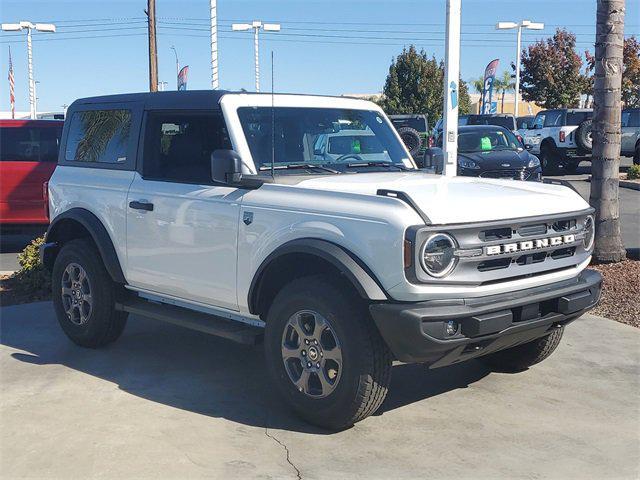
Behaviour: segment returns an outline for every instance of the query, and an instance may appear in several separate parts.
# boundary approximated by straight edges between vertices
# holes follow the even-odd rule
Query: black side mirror
[[[437,147],[433,147],[425,150],[422,162],[422,165],[419,164],[420,167],[424,169],[433,170],[434,173],[438,174],[442,174],[444,167],[444,155],[443,150]]]
[[[238,153],[232,150],[214,150],[211,155],[211,170],[212,180],[217,183],[228,184],[237,184],[241,180],[242,174],[242,160]]]
[[[259,188],[263,183],[272,183],[272,178],[258,175],[246,174],[242,173],[242,160],[238,153],[232,150],[215,150],[211,155],[211,175],[214,182],[242,188],[251,188],[249,189]]]

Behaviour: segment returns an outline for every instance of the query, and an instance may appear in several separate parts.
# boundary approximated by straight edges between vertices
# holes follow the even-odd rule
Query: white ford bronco
[[[476,358],[492,369],[518,372],[544,359],[557,347],[565,326],[598,302],[602,277],[588,267],[594,240],[594,212],[575,191],[560,185],[464,177],[448,178],[418,170],[391,123],[377,105],[366,101],[329,97],[192,91],[131,94],[80,99],[69,106],[57,168],[49,183],[51,223],[41,253],[42,262],[52,271],[53,303],[61,327],[73,342],[84,347],[100,347],[119,338],[130,313],[168,322],[250,344],[264,343],[266,366],[282,398],[307,421],[332,429],[344,428],[374,413],[381,406],[389,386],[393,361],[422,362],[432,369]],[[324,152],[326,139],[332,140],[333,153]]]

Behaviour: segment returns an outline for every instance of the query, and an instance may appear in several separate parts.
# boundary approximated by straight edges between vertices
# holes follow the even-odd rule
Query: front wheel
[[[103,265],[100,254],[92,242],[87,239],[76,239],[65,244],[57,256],[54,265],[52,275],[52,296],[54,307],[60,326],[68,337],[75,343],[83,347],[96,348],[115,341],[121,334],[126,324],[128,313],[115,310],[116,286]]]
[[[529,367],[538,363],[544,360],[552,354],[558,346],[563,335],[564,327],[562,327],[545,336],[524,344],[503,350],[478,358],[478,360],[494,371],[509,372],[513,373],[525,370]]]
[[[383,402],[390,382],[391,366],[391,354],[372,321],[363,302],[330,276],[310,276],[295,281],[284,287],[276,297],[268,313],[265,332],[265,353],[270,375],[279,392],[296,413],[308,422],[328,429],[343,429],[373,414]]]

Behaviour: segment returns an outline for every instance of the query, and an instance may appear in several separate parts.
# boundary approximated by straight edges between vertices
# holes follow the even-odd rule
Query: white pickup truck
[[[544,174],[550,174],[563,172],[574,173],[582,160],[591,160],[592,140],[591,135],[592,109],[554,109],[540,111],[534,118],[531,128],[519,130],[525,144],[530,146],[532,153],[539,157]]]
[[[245,343],[264,343],[265,365],[281,398],[307,421],[333,429],[345,428],[377,411],[389,389],[392,361],[423,363],[432,369],[477,358],[493,369],[519,371],[545,359],[558,346],[564,327],[598,302],[601,276],[588,268],[594,241],[593,209],[574,191],[561,185],[466,177],[448,178],[418,170],[394,128],[379,106],[366,101],[330,97],[193,91],[131,94],[80,99],[68,107],[58,165],[49,183],[51,223],[40,255],[52,272],[53,302],[60,326],[71,340],[82,347],[97,348],[120,337],[130,312]],[[324,155],[318,145],[326,138],[337,139],[335,153]]]

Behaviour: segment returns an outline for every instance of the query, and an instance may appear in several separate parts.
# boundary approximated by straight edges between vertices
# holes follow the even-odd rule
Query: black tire
[[[564,328],[559,328],[551,333],[533,341],[478,358],[478,360],[492,370],[496,371],[513,373],[525,370],[529,367],[543,361],[553,353],[559,344],[563,335]]]
[[[268,313],[265,334],[265,354],[270,375],[280,394],[298,415],[308,422],[332,430],[344,429],[374,413],[385,399],[390,381],[392,360],[391,354],[369,316],[366,306],[361,299],[351,293],[340,281],[336,282],[333,277],[317,275],[299,279],[287,285],[278,293]],[[316,398],[300,390],[289,376],[283,357],[283,339],[289,320],[302,311],[315,311],[327,320],[341,348],[342,358],[341,370],[331,393],[321,398]]]
[[[68,337],[79,346],[91,348],[101,347],[114,341],[120,336],[126,324],[128,313],[115,310],[115,302],[118,285],[114,282],[106,270],[99,253],[94,244],[89,239],[77,239],[65,243],[55,260],[52,275],[52,296],[54,307],[60,326]],[[80,266],[86,274],[91,301],[85,321],[81,324],[73,321],[67,313],[62,294],[64,272],[73,264]]]
[[[400,127],[397,131],[412,157],[418,156],[423,143],[423,139],[419,132],[415,129],[410,127]]]
[[[640,143],[638,143],[635,148],[634,154],[633,157],[633,164],[636,165],[640,165]]]
[[[580,164],[580,161],[573,161],[565,163],[565,172],[569,174],[576,174]]]
[[[543,175],[552,175],[558,173],[558,162],[557,155],[554,155],[555,151],[555,148],[547,144],[543,144],[545,145],[541,145],[540,150],[539,158]]]
[[[584,150],[590,152],[592,151],[592,120],[590,119],[582,122],[577,129],[575,135],[575,141],[578,146]]]

